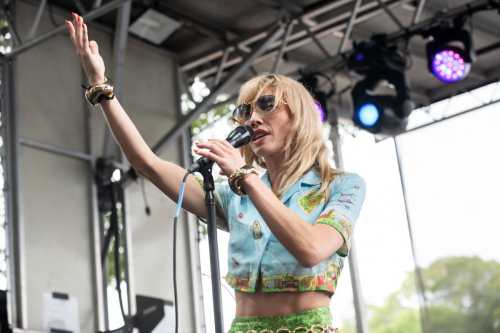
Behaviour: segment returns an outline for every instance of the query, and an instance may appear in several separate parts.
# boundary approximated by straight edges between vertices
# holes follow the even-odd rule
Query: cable
[[[123,328],[127,331],[131,331],[130,328],[127,317],[125,314],[123,303],[123,299],[121,289],[121,276],[120,255],[119,250],[120,240],[120,236],[118,218],[118,214],[116,206],[117,202],[116,203],[115,187],[114,189],[115,184],[111,184],[111,193],[112,207],[111,220],[115,227],[114,261],[115,261],[115,273],[120,307],[124,323]]]
[[[233,299],[236,303],[235,297],[234,296],[228,288],[221,282],[220,284],[229,294]],[[203,273],[201,273],[203,277],[204,276],[210,278],[211,278],[211,276],[207,274]]]
[[[177,218],[179,214],[182,204],[184,193],[185,185],[188,175],[191,173],[188,171],[184,176],[180,191],[174,219],[174,223],[173,246],[173,268],[174,290],[174,295],[175,317],[175,333],[178,333],[178,303],[177,288],[176,265],[176,244],[177,222]]]
[[[119,251],[120,239],[119,225],[118,220],[117,203],[115,191],[115,184],[111,183],[109,186],[110,190],[111,204],[111,229],[107,232],[111,232],[113,228],[115,238],[114,249],[115,272],[117,287],[119,303],[124,325],[116,329],[107,331],[99,331],[99,333],[116,333],[120,332],[127,333],[132,333],[133,329],[133,325],[129,321],[125,313],[123,303],[123,299],[121,289],[121,276],[120,255]]]
[[[144,177],[141,177],[141,184],[143,199],[144,199],[145,209],[146,214],[149,216],[151,215],[151,210],[148,204],[145,190],[144,181]]]

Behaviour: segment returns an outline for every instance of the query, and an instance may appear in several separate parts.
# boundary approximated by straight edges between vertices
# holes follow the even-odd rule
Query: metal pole
[[[235,82],[249,67],[253,61],[263,53],[283,32],[285,23],[281,22],[276,24],[268,35],[268,38],[262,42],[255,49],[255,51],[248,55],[246,59],[234,70],[227,77],[225,81],[218,86],[193,110],[188,114],[182,117],[172,129],[156,143],[152,150],[156,155],[160,154],[172,143],[180,136],[201,113],[205,112],[212,107],[214,99],[229,86]],[[131,180],[127,173],[127,175],[122,180],[122,186],[127,187]]]
[[[284,54],[284,51],[288,43],[288,40],[294,26],[293,21],[290,21],[287,27],[278,55],[273,66],[272,71],[274,73],[278,73],[278,69],[280,64],[280,62]]]
[[[99,8],[101,6],[102,0],[94,0],[94,1],[91,8],[94,9]]]
[[[300,24],[304,27],[306,31],[309,36],[317,45],[327,58],[331,57],[330,56],[330,54],[328,52],[320,42],[317,38],[315,34],[311,32],[311,31],[307,25],[303,22],[302,18],[299,18],[298,20]]]
[[[355,20],[360,6],[362,1],[360,0],[356,0],[350,19],[347,27],[340,45],[338,50],[338,54],[340,54],[344,52],[346,48],[347,44],[348,39],[349,40]]]
[[[9,266],[9,290],[12,295],[10,298],[12,315],[12,325],[17,328],[27,329],[27,309],[26,276],[24,251],[25,247],[24,240],[24,225],[22,205],[19,130],[19,125],[17,103],[17,93],[16,66],[17,60],[10,61],[4,60],[2,68],[2,118],[5,142],[4,140],[5,156],[4,162],[5,168],[5,180],[6,220],[5,226],[7,237],[7,246]]]
[[[94,308],[94,314],[96,319],[96,325],[95,329],[98,331],[104,331],[106,328],[106,313],[105,304],[107,304],[107,300],[104,295],[105,289],[103,289],[102,280],[103,275],[101,259],[100,255],[101,251],[101,234],[98,207],[98,202],[97,187],[95,181],[95,163],[93,143],[92,108],[90,104],[83,97],[82,99],[84,106],[85,129],[86,141],[86,149],[90,158],[88,168],[88,178],[90,209],[91,213],[90,228],[91,241],[90,245],[92,256],[92,266],[94,293],[94,302],[96,305]],[[82,66],[81,71],[82,77],[85,78],[85,73]]]
[[[127,0],[118,10],[117,17],[116,31],[114,37],[113,57],[112,68],[112,74],[114,85],[113,91],[117,98],[121,100],[122,94],[122,75],[126,52],[131,6],[131,0]],[[114,155],[116,150],[117,144],[108,126],[105,126],[103,157],[108,158]]]
[[[206,331],[202,283],[201,266],[200,262],[198,222],[197,217],[187,212],[185,214],[187,220],[188,234],[188,240],[192,278],[193,306],[195,317],[195,332],[203,333]],[[174,96],[177,96],[176,105],[178,119],[182,118],[181,99],[183,82],[182,81],[182,73],[178,61],[173,60],[173,67],[175,75],[175,92]],[[192,158],[190,153],[191,149],[191,135],[189,127],[182,134],[182,145],[181,156],[183,166],[187,169],[192,163]]]
[[[414,262],[415,268],[415,273],[416,283],[418,292],[420,307],[421,321],[421,325],[422,333],[431,332],[429,329],[428,324],[431,324],[428,320],[429,317],[425,292],[425,287],[423,282],[422,275],[420,268],[418,264],[413,235],[409,213],[407,204],[407,200],[402,171],[401,159],[398,148],[397,141],[396,137],[394,137],[394,143],[398,166],[405,208],[407,219],[408,229]]]
[[[17,34],[16,26],[10,12],[6,10],[5,6],[0,6],[0,10],[4,15],[9,27],[9,31],[10,31],[12,36],[13,42],[12,48],[14,48],[14,46],[17,46],[22,44],[22,42],[18,33]],[[9,54],[5,55],[7,57],[8,55]]]
[[[412,21],[412,25],[414,25],[418,23],[426,0],[419,0],[418,5],[418,7],[417,7],[414,15]]]
[[[357,328],[357,333],[369,333],[369,328],[366,310],[366,308],[363,297],[362,292],[360,281],[355,242],[355,238],[351,238],[351,247],[350,252],[348,257],[349,267],[351,277],[351,281],[353,293],[353,299],[354,303]]]
[[[357,260],[355,243],[353,238],[351,238],[351,246],[348,257],[352,288],[353,292],[353,297],[355,309],[357,328],[357,333],[369,333],[369,329],[366,311],[366,307],[363,299],[358,267]],[[332,118],[331,125],[330,140],[332,141],[333,147],[335,164],[336,168],[343,170],[344,166],[341,145],[341,139],[338,131],[337,122],[337,116],[335,110]]]
[[[75,5],[78,9],[79,14],[85,15],[88,11],[80,0],[72,0]]]
[[[121,193],[120,199],[122,203],[122,217],[121,221],[122,225],[122,238],[124,251],[123,255],[125,276],[125,280],[127,287],[127,293],[128,313],[129,317],[134,315],[136,312],[136,304],[134,282],[133,267],[132,236],[132,232],[130,226],[128,225],[127,218],[129,215],[129,202],[128,197],[124,189]]]
[[[20,46],[13,48],[12,52],[5,55],[5,59],[11,59],[21,53],[26,51],[31,48],[60,33],[67,30],[66,24],[64,24],[42,35],[27,42]],[[87,24],[88,23],[97,18],[113,10],[122,4],[131,0],[115,0],[111,2],[82,16]]]
[[[27,41],[31,40],[35,35],[37,29],[46,4],[47,0],[41,0],[35,19],[29,32],[26,38]]]
[[[213,85],[213,87],[217,87],[217,86],[220,82],[220,80],[222,76],[223,71],[225,62],[227,61],[228,56],[230,52],[230,48],[228,46],[224,51],[219,67],[217,71]]]
[[[89,154],[79,152],[66,148],[59,147],[46,143],[34,139],[21,137],[19,139],[19,143],[23,145],[44,150],[47,151],[64,156],[78,159],[91,162],[93,161],[93,157]]]
[[[404,29],[405,28],[402,24],[392,12],[385,4],[383,1],[384,0],[377,0],[380,5],[384,10],[398,26],[400,29]]]

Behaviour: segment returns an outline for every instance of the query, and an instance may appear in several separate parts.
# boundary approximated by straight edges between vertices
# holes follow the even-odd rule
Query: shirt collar
[[[320,184],[321,180],[320,175],[314,171],[310,170],[301,178],[290,187],[281,198],[281,201],[284,202],[290,198],[300,187],[305,186],[310,186]],[[268,171],[266,170],[265,174],[261,178],[264,183],[271,190],[271,185],[269,179]]]

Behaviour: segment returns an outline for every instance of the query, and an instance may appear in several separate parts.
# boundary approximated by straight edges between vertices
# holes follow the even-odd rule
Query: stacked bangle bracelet
[[[257,175],[258,176],[259,175],[256,169],[250,166],[246,165],[241,168],[234,171],[228,179],[228,182],[231,189],[234,193],[242,197],[247,195],[241,187],[237,184],[239,180],[245,177],[251,173],[253,173]]]
[[[103,99],[110,100],[114,98],[113,88],[113,84],[112,80],[106,77],[104,83],[99,85],[90,86],[89,88],[86,88],[85,96],[88,102],[94,106],[100,103]]]

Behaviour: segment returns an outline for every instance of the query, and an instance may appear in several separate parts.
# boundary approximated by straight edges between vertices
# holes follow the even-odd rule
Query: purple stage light
[[[322,122],[323,124],[326,120],[326,115],[324,111],[319,102],[315,100],[316,101],[314,101],[319,115]]]
[[[469,65],[465,63],[463,58],[458,52],[451,50],[442,50],[434,55],[433,62],[432,70],[435,76],[442,81],[447,83],[451,83],[459,81],[465,77],[469,69]]]

